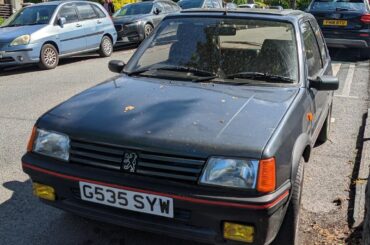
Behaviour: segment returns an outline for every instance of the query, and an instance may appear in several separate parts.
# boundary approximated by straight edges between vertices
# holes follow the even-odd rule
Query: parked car
[[[130,4],[126,5],[120,9],[113,15],[113,19],[118,36],[117,44],[138,43],[148,37],[153,30],[160,22],[165,16],[172,13],[179,12],[181,9],[177,4],[171,1],[167,0],[157,0],[153,1],[147,1]]]
[[[222,8],[223,6],[222,0],[181,0],[178,2],[179,6],[183,9],[198,8]]]
[[[225,7],[228,9],[237,9],[238,7],[238,5],[234,3],[230,2],[225,4],[227,5]]]
[[[252,4],[241,4],[237,6],[240,8],[260,8],[262,7],[255,3]]]
[[[37,120],[28,145],[28,151],[22,158],[23,169],[32,179],[33,193],[46,203],[79,215],[138,229],[211,243],[228,244],[233,241],[254,244],[267,244],[275,240],[276,244],[293,244],[297,239],[301,195],[305,162],[309,159],[312,149],[317,141],[323,142],[328,139],[334,90],[338,88],[338,79],[332,76],[331,60],[319,27],[313,16],[304,12],[291,10],[281,11],[228,10],[190,10],[166,17],[148,38],[144,40],[126,65],[121,61],[111,61],[108,68],[121,75],[75,96],[52,109]]]
[[[274,6],[270,6],[269,9],[272,9],[283,10],[283,7],[278,5]]]
[[[346,48],[348,47],[365,48],[369,51],[370,45],[370,9],[368,0],[348,0],[344,1],[324,0],[313,0],[306,11],[314,15],[321,28],[327,44],[330,47]]]
[[[117,36],[114,26],[109,16],[100,4],[83,1],[56,1],[46,3],[34,4],[23,8],[8,19],[0,28],[0,66],[18,65],[29,63],[38,63],[42,69],[52,69],[57,66],[60,58],[88,52],[98,51],[101,57],[106,57],[110,56],[113,50],[113,44],[116,42]]]

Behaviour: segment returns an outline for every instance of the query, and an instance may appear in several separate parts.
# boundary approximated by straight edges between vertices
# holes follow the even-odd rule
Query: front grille
[[[200,174],[205,163],[205,159],[196,158],[192,158],[148,152],[140,151],[135,151],[117,146],[113,146],[104,144],[100,144],[77,140],[71,140],[70,158],[70,162],[73,163],[86,165],[119,171],[122,171],[122,164],[125,153],[130,152],[136,153],[138,157],[136,170],[133,174],[137,174],[161,178],[164,178],[189,182],[196,182]]]
[[[0,58],[0,63],[14,62],[15,60],[11,57],[2,57],[4,58]]]

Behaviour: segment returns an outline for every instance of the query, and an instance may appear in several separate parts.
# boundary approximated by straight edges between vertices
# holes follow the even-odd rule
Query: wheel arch
[[[106,37],[105,36],[109,37],[113,44],[114,42],[113,36],[109,33],[105,33],[102,38]]]
[[[292,183],[295,179],[298,168],[300,162],[302,157],[303,157],[304,161],[308,162],[310,157],[311,151],[311,143],[310,138],[308,134],[304,133],[299,136],[296,141],[294,145],[292,153],[291,170],[291,174],[290,178]]]
[[[51,40],[47,41],[45,41],[41,47],[41,49],[42,51],[42,47],[47,44],[50,44],[54,46],[57,50],[58,54],[60,54],[60,52],[59,47],[57,43]]]

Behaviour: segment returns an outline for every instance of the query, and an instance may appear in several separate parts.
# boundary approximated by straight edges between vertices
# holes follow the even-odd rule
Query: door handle
[[[101,20],[97,20],[97,24],[101,24],[103,22]]]
[[[77,27],[82,27],[82,24],[77,23],[76,26]]]

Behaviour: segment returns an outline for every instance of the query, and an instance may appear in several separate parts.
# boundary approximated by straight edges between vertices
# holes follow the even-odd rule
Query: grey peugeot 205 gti
[[[260,10],[216,10],[190,10],[167,17],[141,45],[126,65],[121,61],[110,61],[109,68],[120,75],[85,91],[50,110],[37,120],[28,145],[28,151],[22,159],[23,170],[32,178],[34,194],[47,204],[90,218],[134,228],[189,239],[219,244],[247,243],[252,244],[296,244],[304,166],[316,141],[324,142],[328,138],[333,92],[338,86],[338,79],[332,76],[331,60],[317,23],[312,15],[298,11]]]

